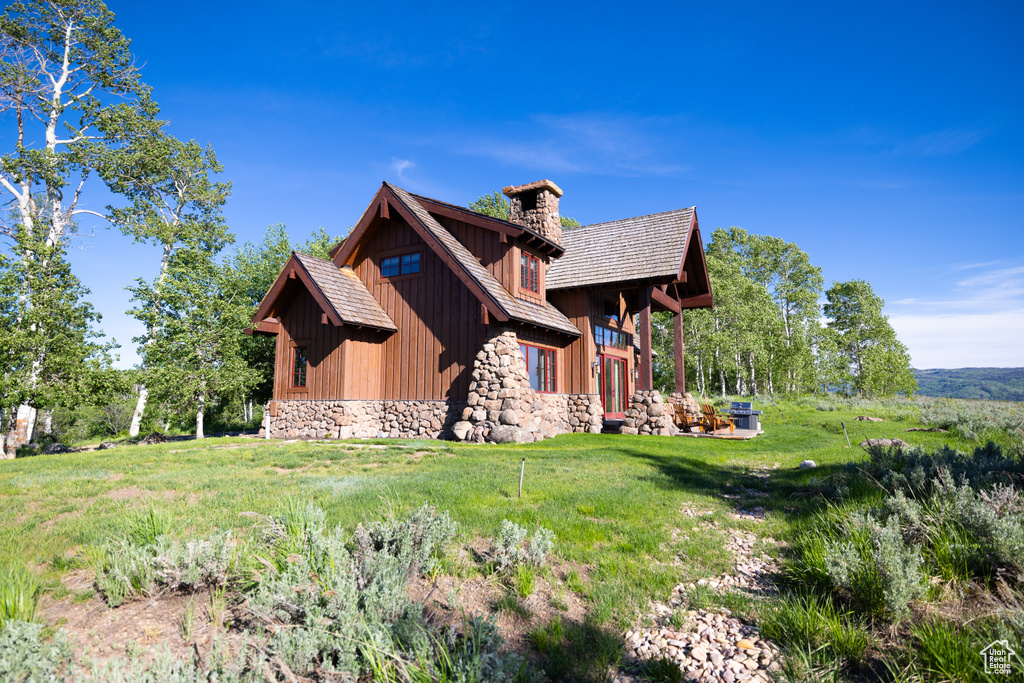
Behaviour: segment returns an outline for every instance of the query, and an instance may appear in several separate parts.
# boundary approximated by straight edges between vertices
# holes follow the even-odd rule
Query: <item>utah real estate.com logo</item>
[[[1007,640],[1000,640],[994,641],[981,651],[981,655],[984,661],[984,672],[987,674],[997,674],[1009,675],[1011,671],[1011,660],[1016,654],[1011,648]]]

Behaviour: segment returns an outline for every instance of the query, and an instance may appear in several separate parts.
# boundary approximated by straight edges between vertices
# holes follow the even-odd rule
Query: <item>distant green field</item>
[[[935,369],[913,370],[919,386],[919,393],[924,396],[1005,401],[1024,401],[1024,368],[960,368],[958,369]]]

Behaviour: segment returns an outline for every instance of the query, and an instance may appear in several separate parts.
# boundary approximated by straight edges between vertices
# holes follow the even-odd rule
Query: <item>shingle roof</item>
[[[355,273],[349,268],[339,268],[331,261],[295,252],[295,258],[307,272],[314,283],[344,323],[393,331],[398,330],[396,325],[370,293]]]
[[[542,305],[523,301],[511,295],[471,252],[422,207],[414,196],[402,189],[388,184],[395,195],[416,217],[424,228],[429,231],[452,257],[485,292],[510,319],[528,324],[541,326],[579,337],[581,332],[559,311],[547,302]]]
[[[694,214],[694,206],[672,211],[563,230],[561,241],[566,253],[553,262],[546,275],[546,289],[554,290],[673,276],[679,273]]]

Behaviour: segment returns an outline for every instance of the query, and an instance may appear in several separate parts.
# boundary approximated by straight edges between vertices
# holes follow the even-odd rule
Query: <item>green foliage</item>
[[[482,196],[476,200],[469,204],[468,208],[473,211],[504,220],[508,220],[510,213],[510,203],[500,190],[496,190],[491,193]]]
[[[798,652],[824,649],[846,667],[856,666],[864,661],[874,639],[863,621],[857,618],[854,613],[838,609],[828,597],[822,597],[812,594],[786,594],[760,611],[759,625],[763,636],[775,642],[786,643],[787,648]]]
[[[0,629],[12,622],[30,622],[35,620],[38,599],[40,592],[40,585],[35,575],[21,565],[0,565]]]
[[[44,639],[43,625],[13,620],[0,623],[0,680],[30,683],[42,683],[46,681],[61,680],[72,660],[71,648],[61,633],[48,641]]]
[[[625,651],[625,644],[620,635],[588,619],[580,623],[573,622],[565,623],[559,618],[555,618],[544,628],[532,631],[531,638],[541,654],[541,665],[548,678],[555,681],[566,680],[597,683],[607,681],[609,670],[620,665]]]
[[[890,396],[899,393],[912,394],[918,389],[906,347],[896,339],[896,335],[887,318],[882,312],[884,301],[874,293],[870,283],[862,280],[853,280],[845,282],[836,282],[826,293],[827,301],[822,312],[831,319],[827,325],[837,333],[839,348],[847,358],[852,369],[853,390],[870,396]]]

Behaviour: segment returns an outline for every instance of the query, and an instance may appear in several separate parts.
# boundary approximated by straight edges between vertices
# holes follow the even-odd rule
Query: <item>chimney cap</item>
[[[560,198],[563,194],[562,190],[550,180],[545,179],[522,185],[506,187],[502,189],[503,194],[510,198],[514,196],[528,191],[545,189],[553,193],[555,196]]]

